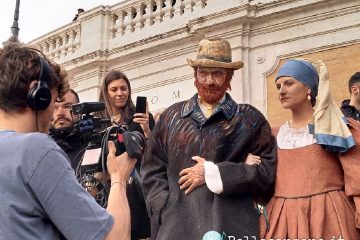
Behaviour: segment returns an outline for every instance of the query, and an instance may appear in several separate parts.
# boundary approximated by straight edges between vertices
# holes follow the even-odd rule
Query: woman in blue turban
[[[293,117],[278,129],[274,129],[274,134],[277,138],[278,150],[278,160],[275,184],[275,193],[266,208],[268,217],[268,224],[262,219],[262,238],[269,239],[334,239],[360,239],[360,152],[359,147],[355,145],[354,138],[358,140],[359,132],[351,134],[339,114],[339,110],[330,95],[326,66],[319,60],[318,65],[320,74],[311,62],[303,60],[288,60],[279,70],[276,79],[279,100],[282,107],[291,111]],[[247,163],[251,164],[252,154],[247,158]],[[315,109],[316,99],[318,95],[319,101]],[[256,159],[253,159],[252,163],[256,163]]]

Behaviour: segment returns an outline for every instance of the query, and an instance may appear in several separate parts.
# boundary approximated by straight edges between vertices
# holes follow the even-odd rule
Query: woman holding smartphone
[[[147,138],[155,124],[152,114],[148,112],[147,104],[146,101],[142,101],[142,105],[145,104],[145,106],[135,106],[131,98],[131,89],[130,82],[126,76],[126,75],[119,71],[113,70],[108,73],[103,80],[101,86],[101,90],[99,100],[100,101],[105,103],[105,109],[101,114],[101,118],[110,118],[113,124],[125,125],[128,131],[137,131],[143,134]],[[128,185],[127,190],[131,214],[131,239],[140,239],[150,237],[150,221],[148,216],[144,199],[142,192],[136,185],[134,180],[133,184]],[[138,159],[136,165],[136,171],[140,173],[141,159]],[[136,112],[136,109],[142,109],[142,112]]]
[[[99,98],[99,101],[105,103],[105,109],[101,115],[105,118],[110,118],[113,123],[120,124],[126,124],[129,131],[138,131],[144,134],[145,137],[147,138],[155,124],[152,114],[148,112],[147,106],[138,106],[136,108],[131,98],[131,89],[130,82],[126,76],[123,72],[113,70],[108,73],[103,80],[101,86],[101,90]],[[140,112],[136,112],[136,109],[145,109],[147,111]],[[143,100],[141,103],[144,104]]]

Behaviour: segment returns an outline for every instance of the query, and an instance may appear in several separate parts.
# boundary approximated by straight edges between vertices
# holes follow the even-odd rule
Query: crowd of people
[[[323,61],[310,59],[288,59],[279,68],[275,81],[280,105],[291,112],[291,118],[279,128],[271,126],[262,113],[250,104],[237,104],[229,94],[234,73],[243,67],[243,61],[232,61],[231,46],[225,38],[205,39],[200,40],[195,59],[186,60],[193,70],[196,92],[191,99],[173,104],[162,113],[156,123],[147,106],[145,112],[138,112],[132,100],[130,81],[122,71],[110,70],[102,80],[98,102],[104,103],[104,109],[92,115],[107,120],[96,132],[100,135],[113,126],[121,126],[130,132],[138,132],[144,137],[146,144],[141,158],[132,158],[126,151],[118,155],[115,141],[105,142],[107,153],[106,170],[93,174],[100,181],[108,184],[107,203],[105,207],[99,205],[90,191],[79,182],[77,173],[82,166],[83,157],[89,150],[90,138],[84,138],[77,125],[81,116],[74,113],[71,106],[81,103],[78,94],[69,87],[66,71],[58,64],[50,60],[40,51],[15,42],[0,49],[0,192],[0,239],[156,239],[160,240],[197,239],[266,239],[341,239],[360,240],[360,72],[354,74],[349,81],[350,99],[337,106],[331,95],[327,67]]]

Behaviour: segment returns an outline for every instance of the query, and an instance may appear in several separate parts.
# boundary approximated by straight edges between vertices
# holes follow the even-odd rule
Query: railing
[[[180,16],[186,13],[195,11],[196,9],[205,8],[207,0],[149,0],[147,1],[139,1],[126,7],[122,9],[116,9],[112,14],[112,25],[110,29],[113,38],[120,34],[121,36],[125,34],[140,30],[145,27],[155,25],[164,21],[169,20],[177,16]]]
[[[91,47],[94,49],[86,48],[85,53],[82,48],[82,30],[90,25],[84,26],[85,22],[95,17],[105,17],[109,23],[101,25],[103,29],[98,29],[97,32],[107,33],[106,42],[116,38],[139,31],[146,27],[151,27],[163,22],[168,21],[177,17],[181,17],[185,14],[189,14],[206,7],[209,0],[127,0],[115,5],[108,7],[101,6],[90,10],[81,14],[77,21],[73,22],[36,39],[29,43],[44,52],[47,56],[60,62],[70,60],[74,57],[78,57],[71,54],[77,53],[78,48],[82,50],[80,55],[89,53],[98,50],[104,50],[106,45],[99,44]],[[98,42],[103,41],[104,38],[99,36]]]
[[[62,31],[56,31],[45,36],[47,38],[41,38],[39,41],[31,43],[38,47],[41,51],[51,58],[56,59],[67,56],[69,54],[74,53],[76,49],[80,48],[80,23],[75,22],[75,23],[68,25],[64,28],[60,29]]]

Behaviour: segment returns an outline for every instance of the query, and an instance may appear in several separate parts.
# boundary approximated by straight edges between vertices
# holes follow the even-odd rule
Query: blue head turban
[[[306,61],[302,60],[288,60],[280,68],[275,81],[276,81],[280,78],[285,76],[294,78],[310,88],[311,92],[310,97],[311,95],[311,101],[314,107],[316,101],[316,97],[318,93],[319,77],[318,73],[314,66],[310,63]]]

